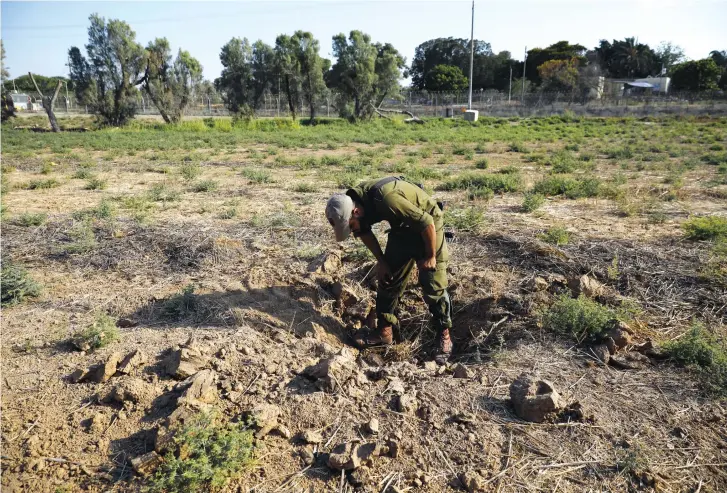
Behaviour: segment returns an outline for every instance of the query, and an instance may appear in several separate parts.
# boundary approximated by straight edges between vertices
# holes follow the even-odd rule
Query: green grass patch
[[[486,221],[485,218],[484,211],[476,207],[471,207],[467,208],[462,208],[446,209],[444,221],[446,225],[451,227],[460,232],[473,232],[475,233],[481,231]]]
[[[577,179],[565,176],[548,177],[540,181],[535,184],[532,191],[547,196],[554,196],[563,195],[570,199],[574,199],[599,196],[601,190],[602,184],[600,180],[596,178],[581,178]]]
[[[84,220],[74,223],[66,233],[67,237],[67,241],[61,248],[61,252],[69,254],[79,254],[88,253],[97,247],[97,241],[92,226],[89,221]]]
[[[440,185],[438,189],[444,191],[463,190],[467,189],[488,188],[496,193],[515,192],[521,190],[522,186],[522,180],[520,174],[476,174],[472,173],[453,178]]]
[[[700,376],[705,387],[709,392],[721,395],[727,394],[727,341],[710,332],[701,324],[694,322],[690,330],[677,340],[666,343],[664,349],[671,359],[678,364],[696,371]]]
[[[522,211],[527,213],[531,213],[542,207],[545,201],[545,197],[543,194],[532,192],[526,192],[524,196],[522,204]]]
[[[249,169],[244,169],[241,173],[244,177],[248,179],[251,183],[262,184],[272,183],[274,181],[272,177],[271,173],[265,170]]]
[[[494,197],[494,193],[491,189],[487,188],[477,188],[469,191],[468,198],[471,201],[489,201]]]
[[[216,191],[219,187],[219,183],[214,180],[202,180],[194,183],[192,187],[192,191],[196,193],[211,192]]]
[[[0,273],[0,286],[1,306],[3,307],[16,305],[28,298],[36,298],[40,296],[41,290],[40,286],[29,274],[23,267],[11,261],[7,258],[3,258]]]
[[[312,183],[299,183],[297,184],[296,184],[293,190],[298,193],[314,193],[318,191],[318,188],[316,184]]]
[[[698,217],[687,220],[682,225],[686,238],[692,240],[710,240],[727,239],[727,217],[715,216],[706,216],[702,217]]]
[[[617,317],[615,311],[583,295],[573,298],[566,294],[559,296],[556,300],[542,316],[543,327],[554,332],[574,337],[577,341],[590,340],[598,340],[609,330],[611,321]]]
[[[115,324],[114,319],[104,313],[95,318],[94,322],[76,333],[71,338],[71,343],[78,349],[82,351],[92,351],[104,347],[113,342],[119,339],[119,332]]]
[[[47,220],[47,213],[24,213],[13,219],[13,224],[24,227],[39,226],[43,225]]]
[[[564,228],[560,226],[555,226],[550,228],[543,233],[538,236],[542,241],[559,246],[568,244],[570,240],[570,233]]]
[[[527,147],[526,147],[524,143],[516,141],[510,143],[508,149],[510,152],[523,153],[528,153],[529,151]]]
[[[147,194],[149,200],[156,202],[171,202],[181,200],[181,192],[178,190],[165,183],[158,183],[151,187]]]

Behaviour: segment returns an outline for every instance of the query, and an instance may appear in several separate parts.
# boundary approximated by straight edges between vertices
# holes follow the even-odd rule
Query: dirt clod
[[[413,395],[409,394],[398,395],[398,397],[396,400],[396,407],[397,411],[407,414],[412,414],[416,412],[418,408],[418,401]]]
[[[372,463],[374,458],[380,454],[381,450],[380,444],[372,443],[366,443],[358,445],[352,442],[348,442],[336,446],[331,452],[328,459],[328,464],[332,469],[341,470],[354,470],[364,465],[368,465]]]
[[[468,471],[460,475],[460,480],[464,489],[470,493],[480,492],[485,490],[485,486],[486,484],[484,478],[479,474],[473,471]]]
[[[100,363],[89,369],[87,376],[82,380],[89,380],[98,383],[103,383],[107,381],[116,373],[118,364],[120,363],[123,358],[122,354],[118,352],[114,352],[107,358],[105,362]]]
[[[516,413],[519,417],[527,421],[536,422],[543,422],[549,414],[556,412],[563,407],[562,401],[553,384],[546,380],[539,380],[535,377],[529,374],[523,373],[510,385],[510,398]]]
[[[363,428],[365,432],[369,433],[374,435],[379,433],[379,420],[375,417],[370,419],[367,423],[365,423]]]
[[[200,348],[190,341],[185,346],[172,350],[166,361],[166,370],[169,375],[179,379],[184,379],[188,378],[196,373],[208,364],[208,358],[202,352]]]
[[[256,436],[258,439],[263,437],[272,431],[277,426],[279,417],[281,413],[280,409],[277,405],[262,403],[257,405],[251,410],[243,412],[243,418],[247,420],[257,431]]]
[[[611,354],[607,345],[605,344],[599,344],[591,348],[591,351],[594,357],[602,363],[606,365],[609,361]]]
[[[453,369],[453,374],[454,378],[465,379],[471,379],[471,373],[469,369],[465,365],[458,363]]]
[[[337,354],[331,357],[321,359],[318,363],[305,369],[303,373],[310,378],[315,379],[318,386],[322,390],[333,392],[342,387],[351,377],[358,367],[352,354],[346,347]]]
[[[149,476],[151,474],[163,463],[163,459],[156,451],[152,451],[137,457],[130,461],[135,472],[143,477]]]
[[[135,403],[150,401],[153,396],[153,391],[148,383],[138,378],[130,377],[123,377],[114,387],[109,394],[108,400],[123,403],[129,401]]]
[[[340,255],[336,252],[330,251],[322,254],[311,263],[308,268],[309,272],[317,273],[334,274],[340,269],[342,264]]]
[[[141,351],[137,349],[127,354],[119,364],[117,370],[119,373],[128,374],[141,366],[147,362],[147,358],[145,354]]]
[[[603,295],[606,290],[605,286],[595,279],[587,275],[584,275],[576,278],[572,278],[568,280],[568,286],[576,297],[582,294],[590,298],[594,298]]]
[[[324,440],[322,435],[319,431],[315,430],[307,430],[298,434],[298,438],[300,442],[307,444],[318,444],[323,443]]]
[[[612,321],[612,327],[608,332],[607,336],[613,339],[616,349],[622,349],[631,343],[630,329],[627,324],[617,320]]]
[[[211,404],[217,400],[217,392],[215,384],[217,377],[217,373],[210,369],[206,369],[198,372],[180,384],[180,387],[184,387],[183,393],[178,400],[178,405],[185,405],[196,408],[204,407],[205,404]]]

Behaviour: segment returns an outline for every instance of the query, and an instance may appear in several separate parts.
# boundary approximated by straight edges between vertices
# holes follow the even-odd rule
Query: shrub
[[[494,192],[488,188],[478,188],[470,190],[468,196],[469,200],[474,201],[476,200],[487,201],[491,200],[494,196]]]
[[[452,154],[457,155],[465,155],[467,151],[466,147],[459,145],[455,145],[452,150]]]
[[[548,162],[551,166],[551,172],[557,174],[562,174],[571,173],[578,169],[578,163],[572,155],[565,151],[559,151]]]
[[[481,229],[485,222],[484,212],[479,209],[474,207],[463,209],[449,209],[445,210],[445,224],[450,226],[459,231],[466,232],[477,232]]]
[[[318,191],[318,187],[313,183],[299,183],[294,187],[294,191],[298,193],[313,193]]]
[[[539,238],[544,241],[556,245],[564,245],[569,243],[570,237],[570,233],[564,228],[559,226],[555,226],[548,229],[546,232],[539,235]]]
[[[115,341],[119,338],[119,332],[116,327],[114,319],[104,313],[97,317],[93,323],[75,334],[71,338],[71,343],[77,348],[82,351],[92,351],[103,347]]]
[[[192,284],[188,284],[178,293],[170,298],[163,304],[163,309],[164,314],[170,317],[180,319],[196,312],[198,307],[198,302],[196,297],[194,294],[195,286]]]
[[[81,221],[72,226],[67,233],[69,241],[62,247],[62,251],[69,254],[79,254],[88,252],[94,249],[97,245],[95,234],[89,222],[85,221]]]
[[[188,181],[194,180],[202,174],[202,169],[199,163],[193,162],[186,162],[180,166],[180,173],[183,178]]]
[[[575,299],[566,294],[559,296],[553,304],[542,316],[542,321],[544,328],[563,334],[572,336],[581,341],[588,339],[595,340],[604,335],[610,329],[610,323],[616,316],[614,311],[583,295]]]
[[[528,150],[526,146],[521,142],[511,142],[509,146],[509,151],[512,152],[524,153],[528,153]]]
[[[77,179],[90,179],[94,176],[91,170],[86,168],[81,168],[76,171],[72,177],[72,178]]]
[[[724,238],[727,239],[727,217],[713,216],[706,216],[689,219],[682,224],[687,239],[694,240],[715,240]]]
[[[489,161],[485,158],[484,158],[477,160],[475,163],[475,168],[482,170],[487,169],[489,165]]]
[[[529,192],[525,193],[522,205],[522,210],[528,213],[533,212],[538,209],[544,204],[545,200],[545,196],[539,193]]]
[[[12,262],[8,258],[3,258],[0,273],[0,282],[1,306],[11,306],[22,302],[27,298],[34,298],[39,296],[41,290],[39,284],[34,281],[23,267]]]
[[[101,190],[106,189],[107,185],[107,180],[102,179],[94,177],[88,180],[84,188],[84,189],[89,190]]]
[[[514,166],[510,165],[497,170],[497,173],[502,174],[515,174],[519,173],[519,169]]]
[[[152,186],[148,193],[148,196],[150,200],[158,202],[170,202],[180,200],[181,196],[181,192],[178,190],[172,188],[168,185],[164,183],[160,183]]]
[[[47,213],[24,213],[14,219],[13,223],[19,226],[26,227],[35,226],[39,226],[45,223],[47,219]]]
[[[446,191],[470,189],[481,188],[488,188],[497,193],[512,192],[519,191],[522,187],[522,181],[519,174],[467,174],[451,179],[439,186],[440,190]]]
[[[48,162],[47,161],[42,164],[41,168],[40,173],[46,175],[52,173],[54,167],[54,163]]]
[[[606,154],[608,158],[615,159],[630,159],[634,157],[634,151],[629,147],[622,147],[618,148],[614,148],[606,150]]]
[[[337,181],[337,186],[340,188],[351,188],[355,186],[363,180],[363,177],[357,173],[343,173],[338,176]]]
[[[27,190],[46,189],[54,188],[59,186],[59,182],[53,178],[47,179],[38,179],[32,180],[28,183],[22,187]]]
[[[223,211],[219,214],[219,218],[225,220],[232,219],[238,216],[238,209],[235,207],[229,207]]]
[[[174,436],[174,444],[176,448],[185,452],[182,457],[171,450],[164,456],[164,461],[149,481],[148,491],[156,493],[181,492],[193,493],[220,490],[232,479],[238,476],[244,468],[251,464],[253,459],[253,435],[244,422],[221,424],[218,412],[202,412],[190,418]]]
[[[687,333],[679,339],[666,343],[664,349],[673,361],[698,372],[701,376],[707,390],[719,394],[727,394],[727,351],[724,340],[709,332],[700,324],[695,322]]]
[[[216,191],[219,185],[217,181],[213,180],[205,180],[196,182],[193,186],[192,189],[195,193],[208,192]]]
[[[263,170],[247,169],[242,170],[242,175],[247,178],[250,182],[260,184],[267,183],[271,183],[274,181],[269,171]]]
[[[596,178],[575,179],[568,177],[548,177],[536,183],[533,188],[534,192],[549,196],[565,195],[567,198],[574,199],[588,197],[595,197],[599,195],[601,190],[601,181]]]

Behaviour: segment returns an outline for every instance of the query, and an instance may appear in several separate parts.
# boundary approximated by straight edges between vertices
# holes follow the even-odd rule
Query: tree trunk
[[[53,132],[60,132],[60,128],[55,117],[53,108],[58,95],[63,83],[61,80],[58,80],[58,84],[52,97],[46,97],[42,94],[37,85],[32,74],[29,71],[29,75],[36,89],[41,97],[42,105],[46,112],[48,116],[50,125]]]
[[[152,93],[147,83],[145,83],[144,88],[152,102],[157,108],[164,121],[168,124],[175,123],[169,115],[166,109]]]
[[[285,78],[286,93],[287,95],[289,107],[293,121],[296,119],[296,113],[295,104],[291,92],[290,86],[289,75],[286,75]]]
[[[313,124],[315,120],[315,100],[313,92],[313,87],[311,79],[310,71],[308,71],[308,96],[310,112],[310,123]]]

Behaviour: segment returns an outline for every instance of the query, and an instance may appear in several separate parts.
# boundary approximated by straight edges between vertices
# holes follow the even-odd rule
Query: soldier
[[[334,229],[337,242],[344,241],[352,233],[364,243],[376,258],[378,285],[376,308],[378,330],[372,332],[359,334],[354,341],[358,347],[363,348],[393,344],[393,326],[398,324],[395,311],[415,263],[419,270],[419,281],[432,316],[432,324],[438,335],[433,359],[440,365],[447,363],[452,351],[452,343],[450,338],[451,318],[451,304],[447,289],[447,265],[449,256],[443,228],[443,213],[439,204],[418,186],[396,177],[388,177],[378,180],[366,181],[346,192],[333,195],[327,203],[326,212],[327,219]],[[386,220],[390,226],[386,249],[384,253],[371,229],[371,225]]]

